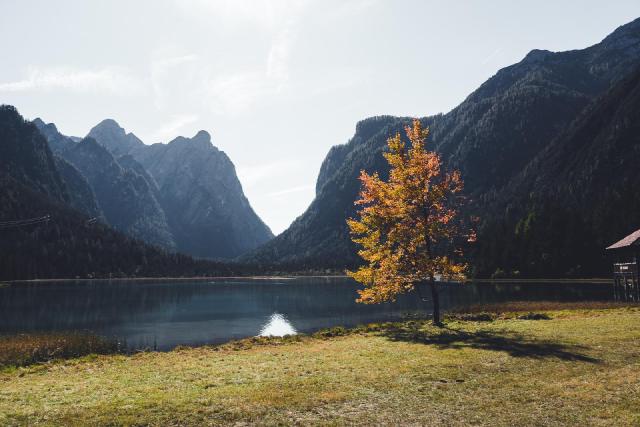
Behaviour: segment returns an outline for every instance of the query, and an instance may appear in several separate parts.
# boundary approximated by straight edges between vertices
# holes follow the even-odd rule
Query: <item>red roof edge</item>
[[[637,243],[640,238],[640,228],[632,233],[615,243],[611,245],[606,248],[608,250],[612,249],[616,249],[628,247]]]

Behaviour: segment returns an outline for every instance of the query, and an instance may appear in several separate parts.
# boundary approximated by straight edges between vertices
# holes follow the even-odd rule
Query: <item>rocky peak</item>
[[[46,126],[46,124],[42,119],[38,117],[39,118],[34,119],[33,122],[33,123],[39,128]]]
[[[211,136],[208,132],[204,130],[201,130],[197,132],[197,133],[192,139],[192,141],[196,141],[211,142]]]
[[[117,133],[124,135],[126,134],[125,130],[113,119],[108,118],[103,120],[93,128],[95,129],[108,130],[112,132]]]
[[[185,138],[185,139],[189,146],[193,147],[194,146],[199,147],[210,150],[210,149],[214,149],[214,151],[218,151],[216,147],[212,143],[211,136],[206,130],[201,130],[196,133],[196,135],[191,138]]]
[[[114,119],[106,119],[91,129],[87,136],[95,139],[100,144],[116,155],[122,155],[127,154],[133,149],[144,144],[143,142],[132,133],[126,133],[125,129],[120,126]]]
[[[48,123],[50,124],[45,123],[40,117],[37,118],[33,120],[33,123],[43,134],[44,132],[47,137],[46,133],[50,133],[52,134],[59,133],[57,128],[54,123]]]
[[[63,151],[75,145],[75,141],[61,134],[54,123],[45,123],[41,118],[35,118],[32,122],[46,139],[50,148],[54,153],[59,154]]]
[[[525,63],[538,63],[543,62],[547,58],[554,54],[550,50],[533,49],[526,55],[522,62]]]
[[[179,155],[191,153],[191,155],[196,152],[200,153],[199,156],[203,153],[220,153],[219,149],[213,145],[210,134],[204,130],[200,130],[191,138],[180,136],[177,137],[166,144],[162,144],[167,146],[167,150],[174,155]]]

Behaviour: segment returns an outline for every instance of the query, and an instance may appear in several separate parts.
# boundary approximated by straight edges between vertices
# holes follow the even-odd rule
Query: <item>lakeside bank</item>
[[[566,305],[516,307],[525,311],[511,312],[489,307],[478,308],[479,312],[492,314],[489,318],[450,316],[444,329],[436,328],[421,320],[369,325],[353,329],[335,328],[307,336],[247,339],[214,347],[180,348],[166,353],[144,352],[131,355],[90,356],[19,368],[5,368],[0,374],[0,423],[21,425],[42,424],[100,425],[111,424],[178,425],[261,424],[370,424],[592,425],[633,425],[640,420],[640,327],[640,308],[634,306],[610,308],[584,303],[582,307]],[[527,316],[529,309],[544,315],[550,320],[525,320],[546,317]]]

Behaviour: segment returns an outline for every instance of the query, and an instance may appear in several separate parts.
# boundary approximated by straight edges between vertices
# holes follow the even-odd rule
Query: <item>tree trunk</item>
[[[433,306],[433,324],[436,326],[442,326],[440,315],[440,311],[439,294],[437,289],[437,285],[433,276],[429,280],[432,296]]]

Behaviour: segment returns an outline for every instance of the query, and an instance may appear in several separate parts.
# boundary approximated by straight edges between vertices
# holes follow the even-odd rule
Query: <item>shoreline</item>
[[[65,278],[41,279],[0,280],[0,284],[23,283],[54,282],[76,282],[125,281],[137,282],[148,281],[210,281],[233,280],[293,280],[303,278],[345,278],[349,276],[343,275],[285,275],[281,276],[204,276],[182,277],[135,277],[113,278]]]
[[[104,282],[121,281],[139,282],[160,281],[164,282],[169,281],[176,281],[180,282],[189,281],[212,281],[235,280],[293,280],[306,278],[313,279],[323,279],[348,278],[348,275],[285,275],[271,276],[267,275],[251,276],[205,276],[183,277],[135,277],[113,278],[64,278],[42,279],[0,280],[0,285],[5,284],[37,283],[46,282],[56,283],[61,282]],[[459,283],[466,284],[484,283],[505,284],[537,284],[541,283],[602,284],[609,284],[613,282],[611,278],[505,278],[501,279],[470,279]]]

